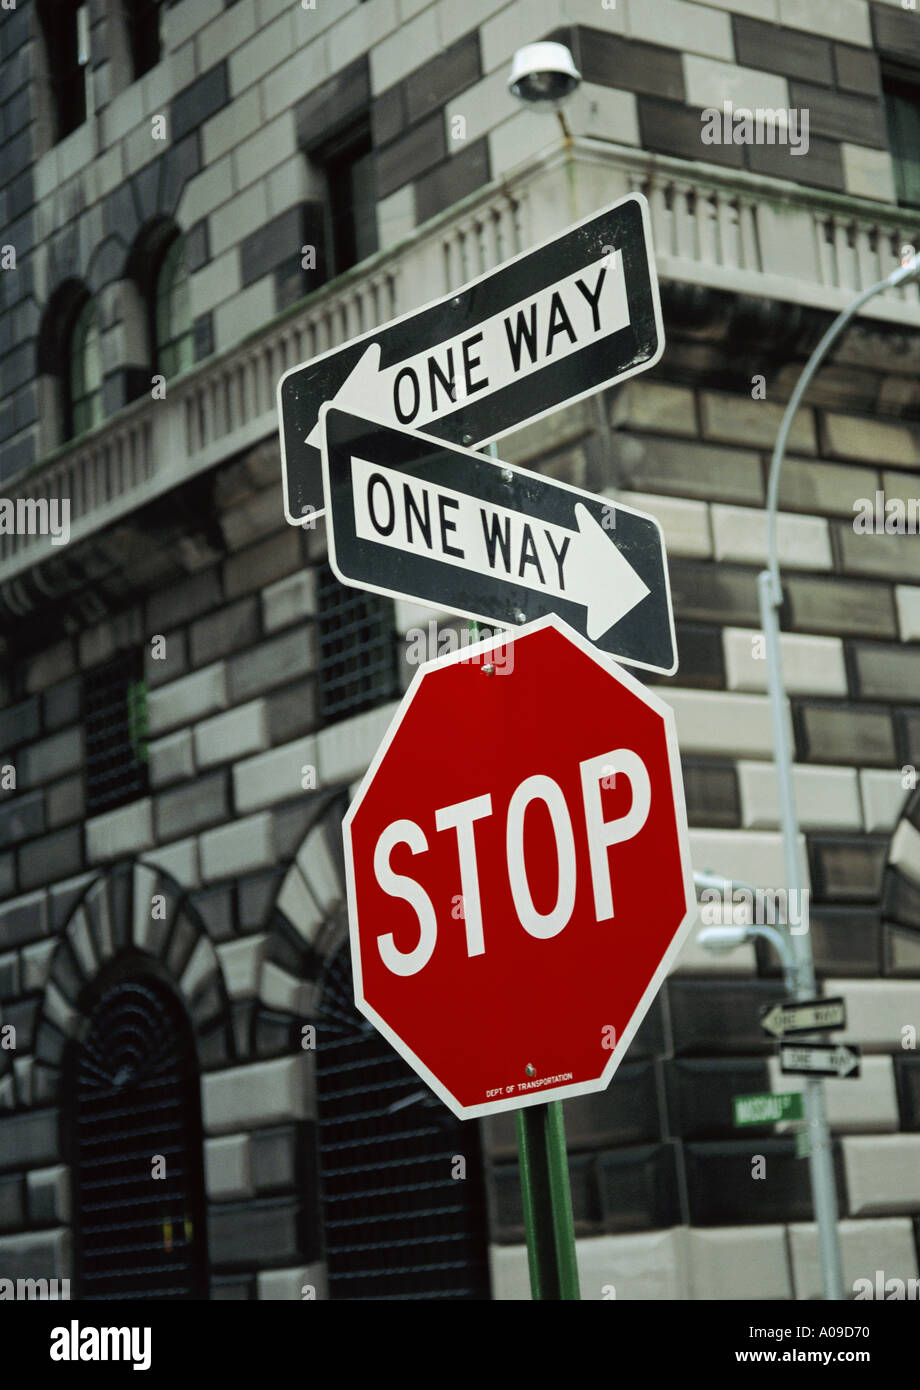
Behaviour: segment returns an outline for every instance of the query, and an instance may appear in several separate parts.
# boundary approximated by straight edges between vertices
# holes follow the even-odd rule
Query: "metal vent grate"
[[[318,1112],[323,1214],[330,1298],[357,1300],[488,1299],[487,1232],[477,1125],[458,1121],[354,1007],[348,947],[338,953],[325,975],[317,1041]],[[452,1177],[457,1157],[465,1160],[466,1178]]]
[[[364,591],[342,587],[326,563],[318,571],[319,711],[322,722],[327,724],[398,696],[397,652],[394,634],[394,613],[392,601]]]
[[[118,984],[103,995],[90,1017],[89,1030],[75,1058],[74,1123],[74,1181],[79,1297],[92,1300],[138,1298],[207,1299],[201,1143],[197,1071],[191,1032],[180,1006],[162,985],[136,980]],[[154,1156],[165,1159],[165,1176],[154,1177]]]
[[[84,690],[87,784],[87,814],[94,814],[117,807],[146,792],[148,788],[147,747],[147,689],[142,674],[140,653],[134,652],[86,674]]]

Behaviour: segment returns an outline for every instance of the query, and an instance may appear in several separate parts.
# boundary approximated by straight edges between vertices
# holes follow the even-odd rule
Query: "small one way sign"
[[[381,425],[327,405],[321,413],[329,557],[333,570],[344,583],[387,595],[426,603],[462,616],[513,627],[554,612],[601,649],[626,664],[671,675],[677,668],[676,645],[663,537],[656,518],[571,486],[412,431]]]
[[[294,525],[323,509],[320,412],[326,402],[381,423],[411,428],[456,444],[479,447],[604,387],[655,365],[664,347],[658,288],[651,248],[648,207],[642,195],[634,193],[440,299],[287,371],[278,384],[286,518]]]

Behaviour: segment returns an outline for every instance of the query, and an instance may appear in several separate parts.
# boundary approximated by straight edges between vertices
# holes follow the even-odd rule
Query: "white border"
[[[696,920],[698,912],[689,847],[688,827],[675,720],[672,709],[628,672],[601,653],[559,617],[551,614],[524,626],[507,637],[492,638],[445,655],[418,668],[344,817],[343,828],[349,925],[355,1001],[357,1008],[459,1119],[472,1119],[604,1090],[610,1082]],[[351,825],[423,681],[449,665],[475,660],[477,656],[546,627],[555,628],[661,718],[664,722],[686,909],[658,966],[600,1076],[594,1080],[549,1087],[531,1093],[470,1106],[462,1105],[364,998]]]
[[[670,668],[606,652],[601,648],[597,648],[608,660],[665,675],[674,675],[679,667],[673,607],[670,588],[667,553],[663,528],[654,516],[599,494],[595,494],[536,472],[509,464],[470,448],[451,444],[420,432],[397,426],[379,425],[430,444],[447,453],[460,453],[468,456],[481,465],[485,463],[528,479],[537,479],[547,486],[633,515],[652,523],[658,533],[661,551],[667,612],[673,660]],[[335,545],[335,523],[327,517],[327,548],[329,562],[336,576],[343,584],[395,599],[402,599],[441,610],[462,617],[504,627],[510,633],[525,631],[526,627],[509,624],[488,614],[452,606],[430,596],[422,596],[353,578],[340,570]],[[325,422],[329,409],[340,409],[341,413],[364,419],[353,412],[335,406],[334,402],[325,402],[320,411],[322,467],[325,496],[331,498],[329,456]],[[372,429],[376,422],[365,421]],[[540,518],[530,517],[537,523]]]
[[[645,196],[639,192],[632,192],[612,203],[593,211],[561,232],[557,232],[442,296],[371,329],[286,370],[278,382],[276,389],[276,406],[278,415],[285,519],[292,525],[302,526],[307,518],[291,516],[288,488],[288,475],[281,398],[281,389],[287,377],[365,340],[372,339],[392,327],[451,300],[544,248],[566,238],[583,226],[631,201],[638,202],[641,212],[658,344],[656,353],[643,363],[613,376],[532,415],[526,416],[504,431],[475,441],[480,448],[602,390],[656,365],[664,351],[665,339],[649,206]],[[311,514],[311,520],[325,514],[324,505]]]

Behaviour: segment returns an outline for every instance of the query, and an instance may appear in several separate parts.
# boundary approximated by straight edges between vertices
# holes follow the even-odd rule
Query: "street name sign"
[[[770,1035],[777,1038],[798,1034],[841,1029],[846,1027],[846,1014],[845,1001],[841,996],[800,1001],[790,1000],[763,1007],[761,1011],[761,1027]]]
[[[455,1114],[466,1119],[605,1089],[697,916],[675,723],[670,707],[553,614],[420,666],[345,817],[343,829],[355,1004]]]
[[[323,510],[320,410],[327,401],[383,423],[412,427],[447,441],[475,447],[491,442],[570,403],[656,364],[664,348],[664,339],[647,204],[641,194],[632,194],[530,250],[524,252],[440,299],[287,370],[277,385],[286,517],[294,525]]]
[[[774,1093],[770,1092],[733,1097],[733,1121],[734,1127],[769,1124],[790,1120],[799,1120],[803,1118],[803,1102],[801,1092]]]
[[[405,429],[371,422],[330,405],[321,411],[329,561],[336,575],[346,584],[431,605],[468,618],[515,626],[554,611],[605,652],[628,664],[672,675],[678,666],[663,534],[656,518],[560,482]]]
[[[782,1044],[779,1052],[781,1073],[788,1074],[819,1075],[857,1078],[860,1074],[861,1051],[857,1046],[850,1044],[800,1044]]]

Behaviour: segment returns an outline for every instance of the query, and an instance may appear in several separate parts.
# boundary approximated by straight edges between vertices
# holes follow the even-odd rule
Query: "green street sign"
[[[739,1096],[733,1097],[734,1117],[734,1127],[740,1127],[775,1123],[779,1121],[803,1119],[803,1102],[801,1093],[765,1093]]]

